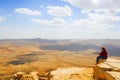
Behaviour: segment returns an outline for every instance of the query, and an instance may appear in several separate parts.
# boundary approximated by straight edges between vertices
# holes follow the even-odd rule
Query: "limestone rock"
[[[16,72],[18,73],[14,74],[14,80],[39,80],[39,77],[37,76],[38,72],[31,72],[30,74],[26,74],[23,72]]]
[[[93,80],[92,77],[93,72],[92,68],[81,68],[74,67],[70,68],[59,68],[56,70],[50,72],[49,76],[50,76],[49,80]]]
[[[108,59],[102,63],[99,64],[95,66],[94,65],[93,72],[94,70],[93,74],[94,78],[98,79],[111,80],[120,80],[120,60],[112,59]]]
[[[107,71],[108,72],[106,73],[110,75],[106,75],[106,79],[107,78],[110,80],[109,78],[111,77],[113,80],[120,80],[120,72],[112,71]]]
[[[14,74],[14,79],[16,80],[20,80],[23,76],[25,73],[23,72],[16,72],[18,73]]]

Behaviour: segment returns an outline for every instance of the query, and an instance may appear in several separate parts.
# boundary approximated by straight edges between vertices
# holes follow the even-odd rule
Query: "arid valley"
[[[0,40],[0,80],[9,80],[13,74],[20,71],[28,73],[32,71],[38,71],[40,75],[44,74],[50,71],[54,70],[58,68],[73,67],[86,67],[90,68],[94,66],[96,57],[97,55],[96,53],[100,51],[100,47],[103,46],[104,46],[108,49],[110,56],[110,57],[118,59],[120,59],[120,40],[55,40],[37,39],[13,39],[11,40]]]

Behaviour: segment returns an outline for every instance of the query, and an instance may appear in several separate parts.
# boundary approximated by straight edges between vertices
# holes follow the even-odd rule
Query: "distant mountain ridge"
[[[40,47],[41,49],[48,50],[58,50],[65,51],[63,50],[72,51],[80,51],[84,50],[93,49],[99,51],[100,51],[100,47],[104,46],[109,51],[110,55],[115,56],[120,56],[120,39],[96,39],[80,40],[67,40],[69,39],[63,40],[59,40],[55,39],[57,40],[53,40],[45,39],[38,38],[34,39],[4,39],[0,40],[0,44],[9,43],[20,44],[18,43],[22,44],[29,43],[34,43],[32,44],[36,43],[41,44],[47,43],[51,43],[49,45],[41,46]]]

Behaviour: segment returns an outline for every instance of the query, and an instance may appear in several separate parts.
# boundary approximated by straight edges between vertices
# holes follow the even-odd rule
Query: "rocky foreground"
[[[94,65],[93,71],[94,69],[93,73],[93,77],[96,79],[105,80],[120,80],[120,60],[112,59],[107,59],[107,60],[95,66]]]
[[[39,75],[38,72],[31,72],[30,74],[26,74],[22,72],[19,72],[14,75],[14,79],[12,80],[93,80],[92,75],[93,77],[93,69],[91,68],[84,68],[73,67],[69,68],[58,68],[57,70],[51,71],[48,73],[44,75]]]
[[[100,63],[101,64],[96,65],[92,68],[80,68],[76,67],[64,68],[59,68],[55,70],[49,72],[43,75],[41,75],[37,72],[35,72],[35,71],[28,74],[27,74],[23,72],[18,72],[15,74],[14,75],[13,79],[10,80],[120,80],[120,60],[113,59],[109,59],[105,61]]]

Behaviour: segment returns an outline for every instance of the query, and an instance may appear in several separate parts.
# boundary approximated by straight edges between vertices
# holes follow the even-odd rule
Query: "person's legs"
[[[98,60],[101,59],[107,59],[103,56],[98,56],[96,59],[96,64],[98,64]]]
[[[98,61],[100,57],[99,55],[96,59],[96,64],[98,64]]]

